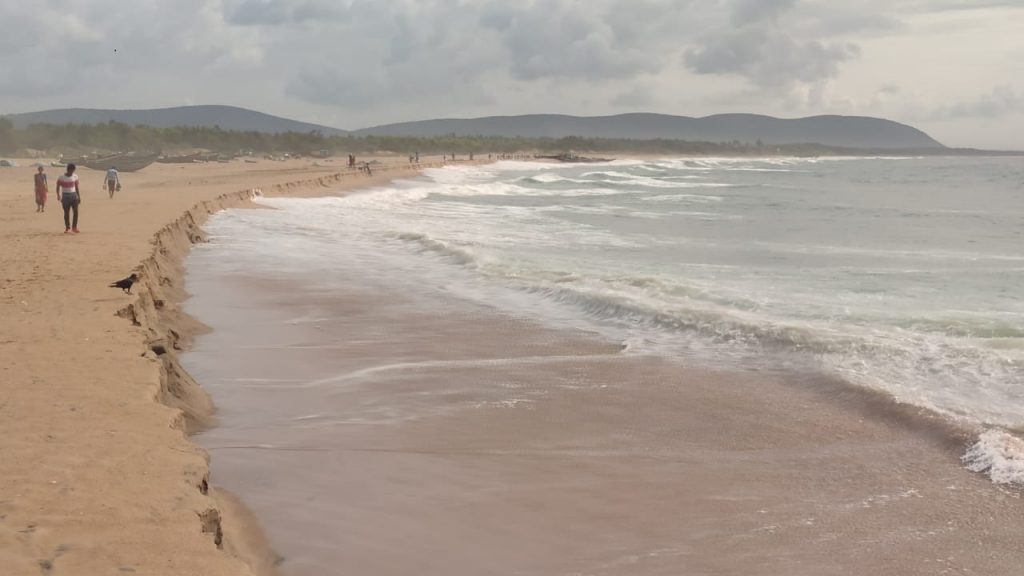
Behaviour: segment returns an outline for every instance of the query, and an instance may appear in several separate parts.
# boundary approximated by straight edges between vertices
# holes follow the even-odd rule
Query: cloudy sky
[[[143,108],[195,104],[230,104],[347,129],[413,119],[549,112],[589,115],[648,110],[696,117],[724,112],[753,112],[789,117],[826,113],[880,116],[918,126],[947,145],[1024,149],[1024,0],[154,0],[0,0],[0,114],[60,107]]]

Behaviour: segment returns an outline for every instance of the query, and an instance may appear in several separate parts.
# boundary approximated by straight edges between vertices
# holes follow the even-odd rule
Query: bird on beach
[[[138,279],[138,275],[135,273],[133,273],[128,277],[113,283],[108,287],[121,288],[124,292],[130,294],[133,285]]]

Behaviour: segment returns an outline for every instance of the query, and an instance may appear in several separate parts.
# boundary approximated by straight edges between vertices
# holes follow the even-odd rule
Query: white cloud
[[[1019,25],[1024,2],[989,0],[865,0],[851,4],[822,0],[393,0],[73,0],[0,0],[0,21],[11,22],[0,42],[0,113],[70,106],[136,108],[179,104],[184,101],[234,104],[349,128],[416,118],[543,112],[597,114],[647,110],[688,115],[743,111],[791,116],[824,113],[879,115],[952,131],[940,137],[945,142],[984,142],[987,132],[971,133],[969,118],[1003,118],[1024,135],[1020,100],[1024,85],[1017,72],[1024,45]],[[988,93],[977,87],[1001,87]]]
[[[792,10],[797,5],[797,0],[736,0],[733,9],[732,21],[734,25],[741,26],[768,21],[775,21],[783,14]]]
[[[275,25],[345,20],[352,15],[351,2],[342,0],[234,0],[226,8],[227,19],[231,24],[246,25]]]
[[[929,115],[933,118],[943,119],[948,118],[994,118],[1024,112],[1024,94],[1018,93],[1013,87],[1006,85],[995,87],[989,92],[971,100],[958,102],[942,106]]]

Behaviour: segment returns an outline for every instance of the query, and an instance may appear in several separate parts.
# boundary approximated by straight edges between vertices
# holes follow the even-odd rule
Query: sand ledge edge
[[[189,297],[184,288],[185,260],[193,245],[207,242],[202,226],[212,215],[222,210],[252,205],[252,200],[266,192],[256,187],[224,194],[195,204],[174,220],[160,228],[151,238],[152,252],[134,268],[140,278],[132,290],[133,300],[115,313],[140,329],[142,355],[159,363],[158,387],[153,391],[153,401],[176,410],[170,425],[186,437],[215,424],[215,405],[203,388],[181,365],[178,356],[189,348],[195,335],[208,330],[202,323],[181,310],[181,305]],[[194,509],[198,528],[210,535],[211,543],[227,554],[243,562],[253,576],[274,576],[281,559],[271,548],[255,517],[238,498],[223,490],[212,487],[209,478],[209,454],[193,443],[188,442],[204,460],[202,467],[182,467],[181,474],[199,493],[203,505]],[[417,166],[381,169],[385,174],[369,178],[357,172],[343,172],[271,186],[266,191],[267,196],[314,196],[346,189],[374,186],[404,176],[414,176],[424,168],[441,167],[444,163],[425,163]]]
[[[159,361],[159,385],[154,391],[153,400],[174,409],[176,413],[171,426],[187,436],[214,424],[215,407],[209,396],[180,364],[179,354],[187,349],[195,335],[204,331],[203,325],[183,312],[180,307],[188,295],[184,289],[184,261],[193,245],[207,241],[201,226],[212,214],[224,209],[246,205],[260,192],[256,188],[226,194],[198,203],[153,235],[151,254],[139,264],[135,271],[141,276],[133,291],[136,295],[132,302],[118,310],[116,314],[141,328],[143,355]],[[224,506],[212,492],[209,480],[209,454],[195,445],[195,449],[205,460],[200,469],[192,467],[181,470],[181,474],[202,495],[203,507],[193,509],[199,529],[210,535],[213,544],[246,564],[253,575],[272,575],[255,560],[270,553],[252,549],[238,549],[230,533],[225,537],[225,523],[230,527],[231,519],[225,521]],[[260,545],[269,547],[265,539]]]

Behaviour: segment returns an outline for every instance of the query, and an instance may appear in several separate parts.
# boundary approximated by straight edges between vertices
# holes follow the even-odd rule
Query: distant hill
[[[945,147],[923,132],[910,126],[878,118],[850,116],[818,116],[795,119],[784,119],[752,114],[726,114],[697,118],[646,113],[635,113],[600,117],[581,117],[562,115],[497,116],[472,119],[440,119],[384,125],[353,131],[354,135],[407,136],[431,137],[452,134],[460,136],[552,137],[578,136],[592,138],[665,139],[708,142],[729,142],[736,140],[746,143],[754,143],[759,140],[766,144],[797,144],[808,143],[847,148],[896,149],[940,149]]]
[[[537,138],[557,138],[570,137],[649,140],[658,139],[721,143],[736,141],[752,144],[760,140],[766,145],[815,144],[831,147],[884,150],[912,149],[919,150],[945,150],[944,146],[923,132],[910,126],[879,118],[850,116],[818,116],[794,119],[784,119],[752,114],[724,114],[698,118],[647,113],[592,117],[549,115],[496,116],[471,119],[438,119],[384,125],[348,132],[339,129],[291,120],[246,109],[228,106],[184,106],[173,108],[137,110],[65,109],[10,115],[16,127],[24,127],[32,123],[71,124],[96,124],[111,121],[164,128],[179,126],[221,127],[226,130],[253,131],[272,133],[320,131],[326,135],[438,137],[453,134],[460,136],[491,136]]]
[[[218,126],[224,130],[251,131],[270,133],[295,132],[306,133],[317,129],[326,135],[337,135],[346,134],[343,130],[292,120],[232,106],[208,105],[155,109],[127,110],[79,109],[61,109],[9,115],[15,126],[21,128],[34,123],[65,124],[96,124],[114,121],[134,126],[140,125],[164,128],[181,126],[198,127],[211,127]]]

